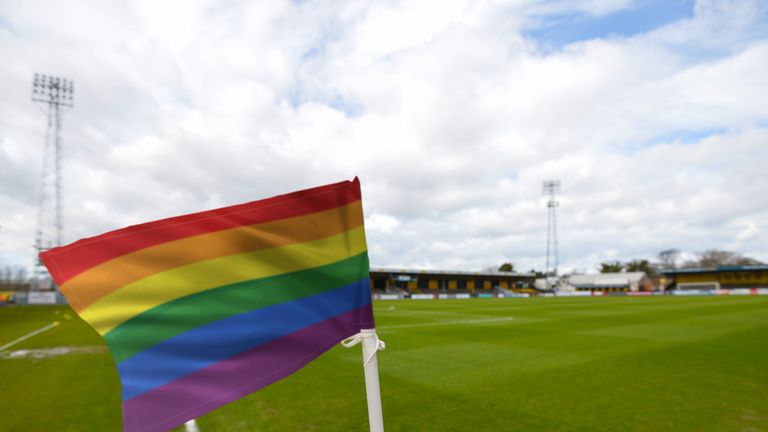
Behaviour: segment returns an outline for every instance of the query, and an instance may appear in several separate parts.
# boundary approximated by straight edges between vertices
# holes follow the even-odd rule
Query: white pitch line
[[[0,352],[16,344],[32,337],[59,325],[59,321],[55,321],[50,324],[14,340],[7,344],[0,347]]]
[[[29,358],[34,359],[40,359],[73,354],[94,354],[106,352],[107,348],[104,346],[64,346],[60,347],[33,349],[25,349],[13,351],[0,351],[0,359],[6,360],[23,359]]]
[[[486,323],[491,322],[497,322],[514,320],[516,318],[510,317],[505,317],[503,318],[480,319],[474,320],[464,320],[446,321],[430,323],[404,324],[400,325],[378,326],[377,325],[377,329],[386,329],[405,328],[418,327],[441,326],[447,325],[466,324]]]

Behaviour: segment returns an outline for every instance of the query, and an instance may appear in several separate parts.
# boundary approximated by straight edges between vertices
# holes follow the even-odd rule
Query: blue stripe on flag
[[[279,304],[237,315],[196,328],[166,340],[119,363],[118,368],[123,386],[122,395],[125,401],[191,373],[304,328],[370,303],[371,299],[368,277],[354,283],[317,295]]]

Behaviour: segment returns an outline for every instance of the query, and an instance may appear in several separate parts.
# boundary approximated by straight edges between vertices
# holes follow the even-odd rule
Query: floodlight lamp
[[[74,88],[73,81],[58,77],[36,73],[33,78],[32,97],[33,101],[57,105],[58,106],[73,107],[73,98]]]
[[[542,183],[542,193],[548,195],[559,194],[561,189],[561,184],[560,180],[547,180]]]

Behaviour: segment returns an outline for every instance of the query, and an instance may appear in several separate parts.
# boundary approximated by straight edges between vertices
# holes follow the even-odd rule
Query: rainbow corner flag
[[[345,181],[249,203],[137,225],[82,240],[41,253],[42,260],[74,310],[104,337],[114,359],[121,379],[124,430],[131,432],[165,431],[288,376],[340,342],[364,329],[374,328],[367,254],[359,180]]]

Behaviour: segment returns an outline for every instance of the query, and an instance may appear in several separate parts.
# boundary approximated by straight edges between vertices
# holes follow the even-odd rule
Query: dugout
[[[536,274],[530,273],[498,272],[475,272],[423,270],[374,268],[370,270],[371,286],[374,292],[383,293],[471,293],[494,292],[502,290],[508,290],[514,292],[531,292]]]
[[[665,269],[660,271],[669,281],[669,288],[683,290],[708,290],[752,288],[768,288],[768,265],[751,265],[747,266],[728,266],[704,268]]]

